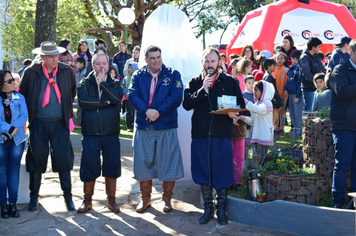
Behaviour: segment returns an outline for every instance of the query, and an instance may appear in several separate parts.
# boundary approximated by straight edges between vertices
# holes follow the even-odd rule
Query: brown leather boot
[[[150,181],[140,181],[140,183],[141,199],[142,199],[136,209],[136,212],[142,212],[146,210],[151,204],[151,200],[152,184],[152,180],[148,180]]]
[[[116,178],[113,178],[105,177],[105,181],[107,198],[107,206],[109,210],[115,213],[119,213],[120,211],[120,209],[116,202],[116,196],[115,198],[116,190]]]
[[[82,204],[77,211],[77,213],[82,213],[86,212],[91,209],[92,209],[92,196],[94,193],[95,180],[90,182],[84,182],[84,199]]]
[[[175,181],[163,181],[162,186],[162,191],[163,191],[162,195],[162,199],[165,203],[165,205],[163,209],[164,212],[170,212],[172,210],[171,199],[173,194],[173,190],[175,183]]]

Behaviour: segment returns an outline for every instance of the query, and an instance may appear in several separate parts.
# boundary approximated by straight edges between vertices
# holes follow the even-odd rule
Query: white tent
[[[144,26],[141,50],[139,62],[139,67],[145,66],[144,53],[145,49],[150,45],[155,45],[160,47],[162,51],[162,55],[163,63],[167,66],[178,70],[181,74],[184,86],[186,85],[192,77],[198,74],[202,71],[201,55],[202,55],[201,45],[194,35],[188,20],[185,14],[174,6],[166,4],[156,9],[146,21]],[[178,110],[178,136],[183,158],[184,170],[185,175],[184,179],[191,179],[190,162],[191,125],[191,118],[192,112],[187,112],[180,106]]]

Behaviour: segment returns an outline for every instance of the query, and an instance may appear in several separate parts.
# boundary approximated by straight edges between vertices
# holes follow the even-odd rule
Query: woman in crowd
[[[59,44],[58,46],[62,47],[66,49],[66,51],[58,55],[58,61],[70,65],[73,69],[75,66],[75,60],[74,62],[73,57],[70,52],[71,48],[71,44],[70,40],[66,39],[63,39]]]
[[[77,47],[77,51],[72,55],[73,57],[73,61],[76,61],[77,58],[81,56],[82,57],[86,60],[86,64],[88,64],[88,62],[91,62],[91,59],[93,55],[94,54],[90,53],[90,52],[87,41],[83,40],[80,40]],[[74,69],[75,73],[77,73],[77,69],[75,67]]]
[[[1,95],[0,99],[2,106],[0,106],[0,125],[1,129],[0,148],[0,195],[1,217],[6,218],[12,217],[16,218],[20,216],[19,212],[17,209],[16,205],[18,197],[19,177],[20,164],[22,155],[24,150],[26,137],[24,131],[24,125],[26,124],[28,113],[24,97],[20,94],[14,91],[14,80],[10,71],[0,70],[0,85]]]
[[[245,90],[244,79],[246,76],[251,75],[252,71],[252,61],[248,59],[244,58],[237,63],[237,67],[234,73],[233,74],[238,80],[241,91],[243,91]]]
[[[296,46],[295,48],[294,43],[292,36],[288,35],[284,35],[283,38],[281,45],[281,52],[285,53],[287,55],[288,59],[287,62],[289,67],[292,64],[291,53],[296,50]]]
[[[252,61],[252,70],[258,69],[258,68],[255,61],[254,55],[254,51],[252,46],[250,45],[245,45],[247,46],[243,47],[241,54],[241,57],[245,57],[250,60]]]

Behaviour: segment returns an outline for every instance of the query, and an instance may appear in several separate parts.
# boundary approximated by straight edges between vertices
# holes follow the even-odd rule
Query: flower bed
[[[282,200],[310,204],[312,205],[321,200],[324,195],[328,195],[330,188],[325,178],[317,175],[315,170],[315,166],[313,165],[306,166],[303,159],[303,154],[301,150],[287,149],[281,149],[281,148],[267,154],[264,159],[261,165],[263,173],[263,187],[266,193],[265,201]]]
[[[289,148],[283,149],[280,148],[276,150],[269,153],[265,156],[263,161],[261,165],[265,171],[270,173],[290,175],[303,174],[315,174],[315,166],[311,165],[307,167],[304,163],[302,152],[298,150],[288,149]]]

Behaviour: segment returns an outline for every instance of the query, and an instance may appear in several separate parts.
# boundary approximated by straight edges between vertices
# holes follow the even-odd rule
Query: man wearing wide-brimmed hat
[[[29,116],[29,130],[30,130],[28,151],[26,157],[26,169],[29,173],[30,177],[30,201],[28,209],[31,211],[37,210],[40,185],[42,173],[46,172],[49,150],[51,154],[52,166],[53,172],[59,172],[60,181],[64,196],[66,206],[69,211],[76,210],[72,201],[70,170],[73,168],[73,163],[74,155],[70,140],[69,121],[72,115],[72,104],[73,100],[76,95],[76,83],[74,74],[72,68],[65,64],[58,62],[58,55],[66,50],[57,46],[55,42],[44,41],[40,47],[33,50],[32,53],[40,55],[41,60],[30,67],[25,71],[21,82],[19,91],[26,99]]]

